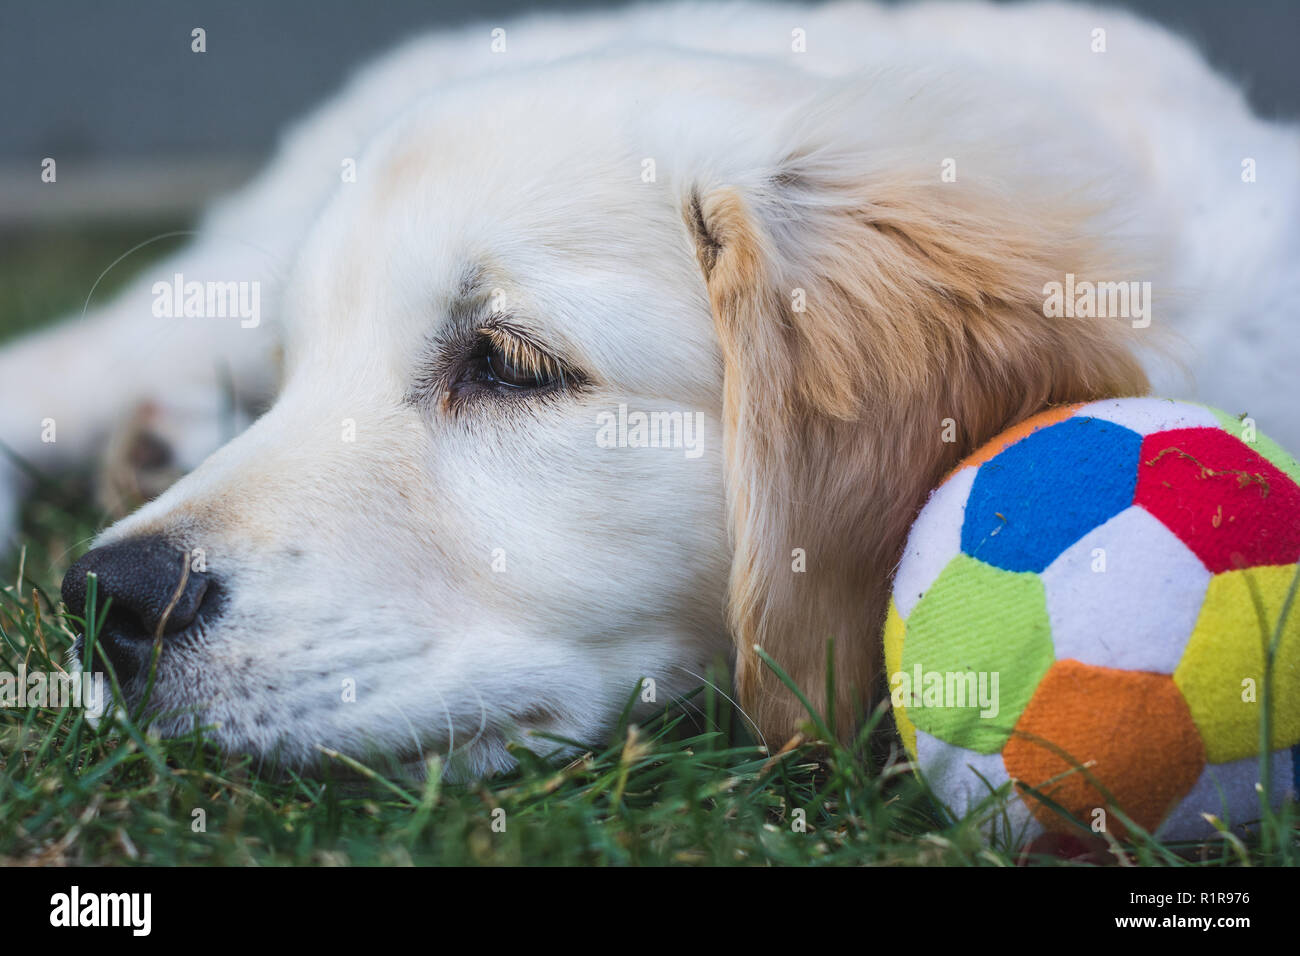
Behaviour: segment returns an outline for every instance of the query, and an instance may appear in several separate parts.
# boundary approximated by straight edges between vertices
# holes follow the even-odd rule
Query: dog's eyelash
[[[553,381],[563,387],[566,370],[563,364],[527,339],[519,331],[499,325],[480,327],[479,334],[482,340],[494,347],[507,363],[524,373],[544,381]]]
[[[495,316],[455,337],[440,340],[435,353],[438,357],[417,379],[408,397],[411,401],[424,404],[436,402],[446,409],[456,411],[479,399],[520,402],[553,396],[586,385],[586,377],[549,352],[524,331],[503,317]]]

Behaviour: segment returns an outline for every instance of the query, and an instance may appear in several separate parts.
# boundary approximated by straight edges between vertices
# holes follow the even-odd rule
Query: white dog
[[[195,470],[103,534],[64,580],[69,608],[83,611],[87,571],[114,605],[100,642],[132,697],[139,695],[154,635],[164,636],[153,700],[168,731],[210,722],[223,745],[300,763],[320,746],[406,757],[454,750],[461,773],[508,767],[507,741],[532,728],[592,740],[608,729],[641,679],[652,678],[659,703],[696,685],[712,660],[733,659],[740,701],[770,745],[784,742],[803,713],[752,651],[759,644],[822,705],[826,640],[834,637],[841,732],[876,691],[878,632],[890,575],[912,516],[948,467],[995,433],[1051,403],[1146,391],[1196,397],[1250,415],[1282,443],[1300,447],[1300,337],[1287,323],[1300,301],[1300,135],[1252,117],[1240,94],[1170,34],[1123,13],[1058,4],[787,5],[676,5],[480,26],[418,39],[370,67],[291,133],[264,174],[210,211],[189,247],[148,270],[112,302],[0,353],[0,437],[43,469],[114,447],[116,482],[148,491],[159,474]],[[218,451],[225,379],[251,405],[276,395],[271,410]],[[1172,341],[1190,376],[1159,363]]]

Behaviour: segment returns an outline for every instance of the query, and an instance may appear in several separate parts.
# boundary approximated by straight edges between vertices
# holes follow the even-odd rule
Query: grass
[[[0,708],[0,864],[329,864],[884,865],[941,864],[1008,867],[1018,860],[1005,838],[1004,790],[961,819],[952,818],[900,759],[882,711],[852,745],[817,746],[831,735],[820,718],[811,714],[805,737],[774,756],[760,752],[746,736],[743,719],[723,696],[706,687],[693,699],[635,727],[625,715],[608,743],[539,739],[515,750],[519,769],[481,784],[453,785],[440,780],[436,758],[426,774],[324,753],[321,769],[309,775],[260,768],[251,758],[222,755],[197,731],[185,739],[160,740],[130,715],[112,715],[93,726],[78,708]],[[59,671],[84,623],[59,614],[58,576],[84,549],[103,519],[88,502],[86,475],[42,480],[24,510],[22,553],[8,556],[0,599],[0,671]],[[104,266],[151,232],[82,233],[0,245],[0,336],[44,319],[77,308]],[[1142,834],[1119,857],[1137,865],[1205,866],[1296,863],[1300,848],[1293,808],[1268,817],[1249,844],[1232,835],[1200,846],[1164,846]],[[104,610],[91,603],[87,613],[91,642]],[[558,763],[548,758],[562,746],[576,747],[577,758]],[[105,279],[108,292],[125,275]]]

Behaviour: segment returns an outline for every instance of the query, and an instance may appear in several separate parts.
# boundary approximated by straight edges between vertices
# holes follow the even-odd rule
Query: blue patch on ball
[[[992,566],[1015,572],[1041,572],[1071,544],[1133,503],[1142,437],[1130,429],[1098,418],[1071,418],[1030,434],[979,468],[967,504],[961,534],[961,551]]]

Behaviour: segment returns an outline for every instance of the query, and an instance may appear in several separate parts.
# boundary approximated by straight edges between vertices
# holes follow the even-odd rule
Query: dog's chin
[[[413,735],[395,739],[385,734],[368,735],[353,728],[344,733],[329,729],[314,733],[310,726],[259,725],[253,734],[239,730],[248,725],[244,718],[222,719],[233,708],[230,701],[214,701],[203,707],[170,689],[175,677],[159,669],[150,688],[145,674],[138,674],[123,686],[120,698],[106,685],[101,708],[85,714],[92,728],[99,729],[110,716],[136,720],[150,738],[184,739],[198,732],[203,740],[231,758],[248,757],[254,760],[259,772],[274,778],[292,772],[347,778],[364,776],[357,766],[422,781],[434,770],[448,783],[467,783],[511,771],[519,764],[512,750],[519,745],[556,763],[576,755],[579,747],[556,744],[548,735],[564,733],[548,719],[530,726],[511,718],[504,718],[499,726],[490,724],[484,713],[477,727],[456,728],[418,740]],[[79,638],[75,653],[66,660],[69,672],[84,674]],[[148,692],[148,705],[140,708]]]

